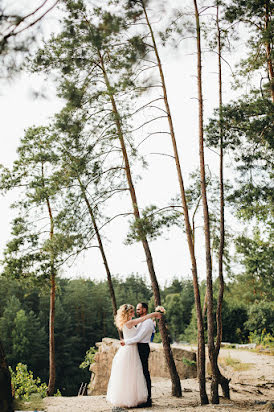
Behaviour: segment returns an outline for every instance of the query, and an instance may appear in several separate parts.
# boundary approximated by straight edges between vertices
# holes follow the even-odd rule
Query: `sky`
[[[16,158],[16,150],[26,128],[35,125],[46,125],[51,116],[62,108],[62,102],[56,97],[54,84],[39,74],[23,73],[2,85],[0,97],[0,111],[1,115],[0,130],[1,141],[0,164],[10,167]],[[199,166],[198,149],[198,105],[197,96],[196,59],[193,40],[189,39],[182,42],[177,50],[170,48],[160,49],[167,86],[169,100],[174,123],[181,164],[186,186],[189,174]],[[156,203],[163,208],[178,191],[178,185],[175,167],[171,158],[155,154],[161,152],[172,153],[170,142],[165,135],[156,135],[142,145],[142,153],[149,164],[148,169],[139,171],[142,177],[136,184],[138,200],[141,207]],[[109,263],[112,274],[124,277],[132,273],[141,275],[148,279],[148,274],[144,252],[140,244],[130,245],[124,244],[128,226],[128,221],[124,218],[113,221],[102,234]],[[181,228],[173,228],[159,239],[150,243],[156,272],[160,284],[164,285],[170,282],[174,276],[181,277],[191,277],[191,267],[186,237]],[[105,279],[106,274],[98,248],[92,248],[76,259],[72,265],[64,267],[61,275],[72,277],[88,277],[99,280]],[[206,52],[203,59],[203,72],[205,107],[205,120],[218,104],[217,73],[217,56]],[[1,195],[1,211],[0,252],[1,254],[10,235],[10,221],[15,215],[9,204],[15,199],[15,194]],[[198,269],[200,278],[205,278],[205,255],[202,229],[199,229],[196,244]],[[230,83],[230,69],[224,65],[224,102],[229,101],[233,96]],[[218,156],[206,148],[205,153],[207,165],[217,174]],[[46,90],[48,99],[34,98],[33,91]],[[51,16],[44,24],[46,37],[54,25]],[[237,59],[242,51],[240,43],[232,59]],[[226,178],[230,177],[230,171],[226,168]],[[130,204],[125,201],[125,209],[130,208]]]

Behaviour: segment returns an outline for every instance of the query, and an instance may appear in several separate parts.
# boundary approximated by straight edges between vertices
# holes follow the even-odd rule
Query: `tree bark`
[[[93,210],[87,197],[85,189],[79,177],[78,176],[78,181],[80,186],[83,197],[87,206],[92,223],[95,231],[99,247],[105,268],[107,276],[108,285],[111,299],[113,312],[114,319],[117,313],[117,304],[113,285],[112,280],[112,278],[108,263],[104,249],[103,243],[101,237],[96,221],[93,211]],[[122,339],[123,336],[121,331],[117,328],[119,336]]]
[[[217,331],[214,359],[214,373],[216,376],[217,384],[221,385],[224,396],[229,399],[230,398],[229,389],[229,380],[220,373],[218,365],[218,359],[222,337],[222,307],[224,288],[223,265],[224,244],[225,238],[224,204],[223,163],[223,159],[224,155],[223,150],[223,113],[222,90],[222,51],[221,32],[219,24],[219,6],[217,3],[217,17],[216,15],[217,31],[218,57],[218,67],[219,89],[219,123],[220,145],[220,163],[219,167],[220,193],[220,240],[218,261],[219,271],[219,291],[217,303],[216,317]],[[212,396],[216,392],[216,388],[212,388]]]
[[[55,341],[54,332],[55,310],[55,292],[56,288],[55,281],[55,275],[56,274],[52,273],[50,281],[51,286],[50,295],[50,305],[49,328],[49,381],[48,385],[47,394],[49,396],[53,396],[55,388],[56,371],[55,360]]]
[[[135,189],[132,179],[131,172],[127,151],[125,144],[123,130],[114,95],[105,67],[104,60],[102,54],[98,50],[98,55],[100,60],[101,68],[103,72],[106,87],[111,101],[114,118],[120,143],[125,166],[125,170],[131,198],[134,216],[136,220],[140,219],[140,216]],[[168,337],[168,333],[163,319],[159,321],[160,329],[164,351],[172,382],[172,395],[174,396],[181,397],[182,395],[180,380],[179,376],[177,372],[171,349]],[[153,261],[149,245],[146,237],[144,235],[142,242],[143,247],[146,257],[147,266],[149,271],[155,304],[156,306],[161,304],[160,293],[159,287],[156,275],[155,273]]]
[[[53,396],[55,388],[56,373],[55,356],[55,345],[54,332],[55,310],[55,297],[56,287],[55,280],[56,274],[54,264],[54,257],[53,253],[52,246],[50,246],[50,298],[49,321],[49,381],[47,391],[47,396]],[[50,198],[46,195],[46,203],[49,216],[50,225],[50,229],[49,238],[51,242],[53,240],[54,232],[54,220],[51,207]],[[44,165],[42,162],[41,169],[41,174],[44,188]]]
[[[144,1],[142,0],[141,2],[148,27],[150,32],[159,71],[168,121],[173,150],[181,197],[182,205],[184,213],[184,217],[187,239],[192,265],[192,271],[194,291],[196,312],[197,316],[198,342],[197,371],[199,382],[201,404],[208,404],[208,398],[206,393],[205,378],[205,350],[204,329],[203,320],[200,297],[199,288],[197,267],[194,246],[194,242],[193,235],[190,223],[188,208],[186,198],[184,185],[178,151],[171,113],[169,105],[166,86],[160,58],[154,34],[147,13]]]
[[[202,197],[204,226],[205,244],[206,257],[207,301],[207,312],[208,334],[208,351],[212,369],[212,383],[211,387],[212,403],[219,403],[218,389],[218,385],[215,380],[215,375],[213,371],[214,367],[214,332],[213,309],[213,299],[212,276],[212,265],[210,241],[210,230],[208,206],[207,199],[205,170],[204,153],[204,141],[203,118],[203,105],[202,82],[202,73],[201,50],[200,20],[198,6],[196,0],[192,0],[194,1],[196,28],[197,56],[197,73],[198,91],[199,113],[199,146],[200,168],[201,191]]]
[[[7,363],[6,360],[4,349],[1,341],[0,342],[0,411],[3,412],[12,412],[14,411],[13,404],[12,389],[11,382],[11,378],[9,368]]]
[[[47,392],[47,396],[53,396],[55,388],[56,373],[55,356],[55,338],[54,333],[55,311],[55,298],[56,286],[55,279],[56,275],[54,265],[54,261],[53,252],[51,251],[51,264],[50,287],[50,302],[49,325],[49,380]],[[50,240],[53,241],[54,231],[54,222],[50,202],[48,197],[47,200],[47,204],[50,221]]]

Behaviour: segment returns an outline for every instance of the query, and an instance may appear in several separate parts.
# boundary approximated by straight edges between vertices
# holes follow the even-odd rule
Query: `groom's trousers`
[[[146,381],[148,392],[148,401],[151,400],[151,381],[150,374],[148,368],[148,360],[150,352],[150,348],[148,343],[138,343],[137,346],[138,346],[138,350],[142,365],[143,369],[143,371]]]

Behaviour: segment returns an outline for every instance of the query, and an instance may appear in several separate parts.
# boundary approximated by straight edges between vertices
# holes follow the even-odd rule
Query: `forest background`
[[[162,303],[167,308],[167,321],[172,341],[194,341],[196,336],[196,320],[193,291],[189,277],[190,267],[182,237],[177,234],[184,226],[175,187],[168,142],[161,137],[166,134],[166,117],[163,107],[148,103],[162,98],[157,91],[157,76],[153,70],[154,61],[144,57],[141,43],[130,42],[130,48],[124,49],[113,43],[114,65],[110,70],[118,94],[122,118],[126,126],[127,141],[134,172],[134,181],[141,198],[142,212],[138,226],[131,220],[127,191],[124,186],[112,125],[113,118],[108,118],[104,92],[100,88],[100,78],[91,77],[81,60],[86,58],[82,49],[74,67],[69,65],[70,52],[80,39],[74,34],[78,24],[77,8],[80,14],[84,3],[67,1],[68,10],[57,11],[68,15],[62,37],[40,51],[26,69],[37,77],[42,70],[48,74],[43,79],[57,85],[58,105],[62,109],[46,124],[29,127],[18,144],[17,160],[10,170],[4,168],[2,172],[2,192],[14,189],[12,236],[4,249],[3,272],[1,279],[0,335],[6,352],[8,362],[14,369],[18,362],[26,363],[42,380],[47,380],[49,301],[48,280],[49,256],[53,249],[58,268],[56,296],[56,386],[65,395],[77,394],[80,382],[89,380],[88,372],[78,368],[87,350],[104,336],[117,337],[106,281],[102,280],[102,263],[99,278],[93,279],[98,257],[94,231],[88,222],[88,204],[76,188],[75,166],[80,173],[87,195],[95,210],[103,238],[115,259],[115,273],[122,273],[112,278],[118,305],[127,302],[149,301],[153,310],[152,293],[145,274],[126,276],[132,271],[117,269],[125,262],[136,271],[141,260],[131,243],[140,242],[140,228],[158,249],[159,267],[166,265],[164,272],[160,269]],[[237,11],[233,1],[223,4],[222,29],[227,70],[223,80],[228,91],[232,86],[236,89],[227,95],[223,111],[223,127],[225,131],[226,181],[225,189],[226,213],[225,273],[227,284],[223,307],[223,341],[238,342],[260,339],[262,334],[273,333],[273,191],[271,186],[273,142],[271,87],[272,78],[267,66],[273,55],[266,59],[262,47],[268,35],[272,42],[271,28],[262,34],[261,28],[265,22],[260,6],[251,1]],[[186,87],[174,97],[172,108],[177,115],[177,124],[181,121],[179,150],[190,175],[186,178],[188,199],[199,258],[201,278],[200,287],[202,299],[205,294],[202,230],[201,198],[196,156],[198,152],[194,87],[196,74],[193,62],[187,76],[183,74],[185,85],[194,77],[186,100]],[[168,60],[168,49],[177,60],[185,41],[189,59],[195,59],[192,3],[183,11],[151,2],[150,6],[163,56]],[[218,112],[212,113],[217,101],[218,80],[206,83],[204,94],[211,102],[207,110],[207,186],[209,197],[213,260],[218,255],[218,180],[217,176]],[[208,75],[214,66],[216,9],[202,2],[201,13],[205,56],[203,64]],[[85,267],[85,279],[66,279],[66,273],[79,272],[79,256],[92,254],[92,273]],[[53,198],[55,222],[46,223],[44,200],[49,196]],[[106,41],[114,41],[108,31],[115,33],[115,22],[102,19],[101,28]],[[96,143],[87,144],[87,135],[99,138],[101,129],[109,140],[97,149]],[[243,44],[240,34],[248,41],[245,59],[235,61]],[[58,60],[67,46],[66,63],[58,67]],[[109,156],[106,164],[111,175],[103,169],[101,160],[106,152]],[[99,24],[102,12],[93,10],[94,25]],[[136,67],[141,70],[141,83],[135,83]],[[97,112],[96,116],[86,110],[87,101]],[[58,230],[51,239],[46,239],[53,227]],[[182,268],[172,275],[174,261]],[[124,219],[113,225],[115,214]],[[37,94],[47,97],[47,90],[41,90]],[[139,107],[149,108],[149,115],[142,111]],[[94,88],[87,89],[86,78]],[[144,60],[139,67],[139,52]],[[122,245],[123,251],[116,249],[117,243]],[[177,74],[176,86],[182,78]],[[160,161],[149,160],[160,156]],[[176,237],[176,248],[171,244]],[[74,160],[67,154],[71,150]],[[160,22],[159,15],[166,16]],[[190,126],[186,127],[189,116]]]

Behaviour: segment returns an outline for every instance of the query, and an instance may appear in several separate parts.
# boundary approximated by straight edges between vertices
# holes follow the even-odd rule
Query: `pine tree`
[[[53,147],[53,139],[47,132],[46,128],[29,128],[18,149],[18,159],[14,163],[13,170],[3,169],[1,176],[1,190],[5,191],[22,187],[22,199],[13,205],[20,210],[20,216],[14,219],[12,232],[13,238],[7,245],[5,252],[5,263],[4,272],[8,276],[31,280],[38,278],[45,281],[50,288],[49,344],[49,377],[48,394],[53,395],[55,382],[55,361],[54,328],[56,281],[58,266],[62,264],[64,256],[74,248],[80,247],[81,237],[73,232],[73,221],[69,231],[58,231],[58,211],[61,215],[65,212],[61,209],[62,202],[58,198],[59,188],[51,178],[56,168],[58,158]]]

